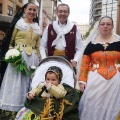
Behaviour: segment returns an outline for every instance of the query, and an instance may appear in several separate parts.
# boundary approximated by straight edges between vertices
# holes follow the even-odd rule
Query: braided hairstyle
[[[11,22],[6,35],[4,39],[3,40],[2,46],[1,49],[1,60],[4,56],[5,57],[6,52],[8,51],[10,42],[14,28],[18,20],[22,17],[24,13],[24,9],[27,8],[28,5],[31,4],[35,4],[32,2],[28,2],[30,3],[26,3],[23,7],[18,10],[13,19],[12,22]],[[1,61],[1,67],[0,71],[1,75],[1,80],[2,80],[7,66],[7,63],[3,61]],[[36,14],[36,18],[33,19],[33,23],[34,22],[38,23],[38,18]],[[0,85],[1,87],[1,83],[2,81],[0,81]]]

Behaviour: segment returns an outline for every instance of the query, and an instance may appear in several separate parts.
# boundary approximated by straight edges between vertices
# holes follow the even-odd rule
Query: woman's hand
[[[86,88],[86,84],[80,83],[79,82],[80,90],[80,91],[84,92],[85,88]]]
[[[70,60],[72,67],[76,67],[77,66],[77,62],[71,59],[71,62]]]
[[[45,87],[48,89],[50,89],[52,84],[50,83],[52,82],[46,82]]]

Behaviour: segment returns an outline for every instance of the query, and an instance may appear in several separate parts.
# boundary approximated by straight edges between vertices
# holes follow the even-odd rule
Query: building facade
[[[89,14],[90,12],[89,17],[89,22],[90,26],[93,26],[97,20],[98,21],[101,17],[102,11],[102,0],[91,0],[90,10]]]
[[[116,28],[117,24],[116,26],[117,20],[117,12],[118,6],[117,8],[118,2],[117,0],[91,0],[91,4],[89,18],[89,22],[90,26],[92,26],[96,23],[95,22],[99,21],[99,19],[103,16],[107,16],[105,15],[112,17],[113,18],[114,26],[113,32],[116,33]]]
[[[76,25],[80,28],[80,32],[82,36],[83,39],[86,33],[87,31],[88,33],[89,28],[89,24],[78,24],[80,25]]]
[[[38,7],[38,11],[40,20],[39,21],[41,22],[40,25],[42,29],[43,32],[45,28],[48,24],[49,24],[53,22],[56,18],[56,8],[59,1],[60,0],[0,0],[0,23],[6,22],[6,26],[2,24],[0,24],[0,30],[1,30],[5,32],[7,30],[2,30],[5,29],[9,26],[9,24],[12,20],[15,13],[16,12],[26,3],[29,2],[34,2]]]
[[[114,27],[113,32],[116,33],[116,29],[117,17],[117,12],[118,6],[117,8],[118,2],[115,0],[102,0],[102,16],[106,16],[105,15],[112,17],[114,25]]]
[[[14,10],[13,8],[15,7],[16,10],[16,11],[21,8],[23,4],[22,1],[23,0],[17,0],[15,4],[17,5],[15,6],[14,5],[14,0],[0,0],[0,36],[4,35],[3,34],[3,32],[5,37],[5,33],[6,33],[10,23],[11,22],[13,18]],[[1,40],[4,38],[3,36]]]
[[[43,7],[42,14],[43,12],[42,17],[43,29],[42,27],[43,30],[41,31],[44,31],[45,27],[49,24],[53,22],[53,17],[54,19],[53,15],[54,13],[53,9],[54,11],[54,2],[50,0],[43,0]]]
[[[14,0],[0,0],[0,14],[11,16],[12,16],[14,11],[13,10],[14,4]],[[23,4],[22,0],[16,0],[16,7],[15,5],[16,11],[21,8]]]
[[[116,0],[118,1],[117,10],[117,15],[116,28],[116,32],[119,36],[120,34],[120,0]]]

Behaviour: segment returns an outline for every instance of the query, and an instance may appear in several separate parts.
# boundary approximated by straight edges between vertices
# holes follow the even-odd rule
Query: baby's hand
[[[45,87],[47,88],[51,87],[51,82],[46,82]]]
[[[28,97],[30,100],[34,99],[34,93],[28,93]]]

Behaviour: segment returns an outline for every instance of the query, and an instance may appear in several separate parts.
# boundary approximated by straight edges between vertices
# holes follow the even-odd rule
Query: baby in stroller
[[[74,77],[74,72],[71,71],[72,67],[70,65],[64,58],[50,57],[49,57],[40,63],[40,65],[36,71],[32,83],[32,87],[33,89],[29,92],[28,92],[26,101],[25,102],[25,107],[21,109],[18,113],[16,117],[16,120],[69,120],[79,120],[78,116],[78,112],[77,108],[79,103],[80,95],[79,91],[78,91],[72,87],[74,87],[74,85],[70,84],[75,82],[73,75]],[[46,71],[44,76],[46,81],[40,81],[38,85],[38,80],[39,78],[37,76],[38,72],[40,77],[40,73],[45,73],[42,71]],[[66,76],[69,71],[70,75],[70,76],[67,82],[69,83],[69,85],[65,83],[63,78],[67,79],[66,78]],[[62,64],[61,65],[57,63],[61,63],[62,60]],[[45,70],[44,70],[48,67],[47,71]],[[44,67],[42,68],[41,66],[43,65]],[[45,68],[45,66],[44,65],[48,66]],[[72,79],[73,81],[69,80]],[[44,78],[40,79],[43,80],[43,79]],[[62,68],[64,67],[65,69]],[[62,79],[62,83],[61,81]]]
[[[66,94],[67,92],[64,88],[62,84],[60,84],[62,77],[62,71],[59,67],[55,66],[50,66],[52,67],[49,67],[45,75],[45,82],[43,83],[41,83],[35,88],[30,91],[27,96],[29,97],[27,98],[31,100],[35,98],[33,97],[36,96],[39,94],[40,97],[49,98],[49,97],[53,97],[53,96],[57,99],[63,98]],[[45,93],[42,93],[43,92]]]

